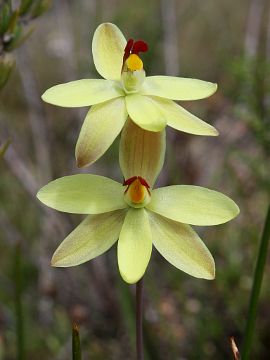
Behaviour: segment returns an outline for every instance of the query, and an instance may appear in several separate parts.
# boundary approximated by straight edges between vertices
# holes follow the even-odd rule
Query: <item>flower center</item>
[[[140,88],[145,78],[145,72],[143,68],[143,63],[141,59],[138,54],[141,52],[147,52],[148,48],[147,44],[143,41],[138,39],[135,43],[133,39],[129,39],[125,48],[123,57],[122,74],[122,82],[124,89],[127,93],[133,93],[137,92]]]
[[[127,187],[124,194],[124,198],[128,205],[137,208],[143,207],[149,203],[151,194],[150,193],[150,187],[146,181],[142,177],[138,176],[135,176],[126,180],[125,180],[123,185]]]

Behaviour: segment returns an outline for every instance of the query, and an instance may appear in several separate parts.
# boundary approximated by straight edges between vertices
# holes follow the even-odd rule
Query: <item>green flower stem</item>
[[[72,359],[75,360],[82,360],[81,353],[80,339],[78,326],[75,324],[73,324],[72,333]]]
[[[17,348],[17,360],[25,360],[25,355],[24,332],[24,324],[22,304],[22,280],[21,273],[22,275],[21,252],[21,244],[17,243],[15,246],[14,261],[14,268],[15,298],[15,306],[16,326]]]
[[[245,332],[241,358],[243,360],[247,360],[250,358],[250,354],[255,325],[259,298],[263,277],[263,275],[267,257],[268,247],[270,236],[270,203],[269,205],[263,231],[260,244],[259,252],[256,265],[253,285],[250,300],[249,306],[248,317]]]
[[[136,342],[137,356],[137,360],[143,360],[144,358],[143,343],[143,278],[136,283]]]

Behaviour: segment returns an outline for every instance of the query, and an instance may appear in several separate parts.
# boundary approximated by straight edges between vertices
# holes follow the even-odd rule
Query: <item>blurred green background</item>
[[[51,179],[80,172],[75,166],[74,146],[87,109],[68,109],[55,107],[42,102],[40,96],[48,88],[56,84],[82,78],[100,77],[94,69],[91,51],[91,41],[94,30],[102,22],[112,22],[118,25],[126,37],[141,38],[148,42],[150,50],[143,57],[146,72],[150,75],[163,74],[197,78],[219,83],[219,90],[211,99],[181,104],[216,127],[221,135],[216,138],[198,137],[167,129],[167,149],[166,162],[157,185],[180,184],[195,184],[218,190],[232,197],[239,205],[241,213],[237,219],[225,225],[197,229],[215,258],[217,270],[216,280],[209,282],[193,278],[175,269],[154,251],[145,278],[145,347],[146,359],[163,360],[232,359],[229,337],[234,336],[238,345],[242,342],[256,256],[269,197],[270,181],[270,4],[268,0],[203,0],[147,0],[128,1],[118,0],[63,0],[54,1],[49,11],[32,23],[37,27],[24,44],[13,53],[16,59],[16,67],[0,94],[0,144],[11,138],[12,142],[0,164],[0,359],[59,360],[71,359],[71,322],[79,323],[83,350],[83,359],[135,359],[134,289],[123,282],[118,272],[115,247],[101,257],[75,268],[57,269],[50,267],[50,259],[55,249],[69,232],[81,221],[80,217],[56,212],[41,205],[35,197],[37,190]],[[270,327],[269,292],[270,265],[268,261],[265,272],[253,348],[252,359],[269,360]],[[118,162],[118,140],[105,155],[86,171],[122,180]],[[17,356],[17,342],[21,350]]]

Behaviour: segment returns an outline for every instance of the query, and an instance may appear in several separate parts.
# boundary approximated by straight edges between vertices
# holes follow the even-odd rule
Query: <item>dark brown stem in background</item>
[[[136,342],[137,356],[137,360],[142,360],[144,359],[143,348],[143,278],[136,283]]]

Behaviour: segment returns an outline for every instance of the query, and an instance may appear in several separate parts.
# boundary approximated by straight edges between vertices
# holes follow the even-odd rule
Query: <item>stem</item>
[[[144,359],[143,348],[143,278],[136,283],[136,342],[137,356],[137,360],[142,360]]]
[[[241,359],[244,360],[248,360],[250,355],[252,340],[254,332],[255,325],[259,298],[262,282],[265,265],[267,257],[268,247],[270,235],[270,203],[269,205],[264,225],[264,227],[261,239],[259,251],[255,271],[254,280],[252,288],[249,306],[248,317],[245,331],[243,347]]]

